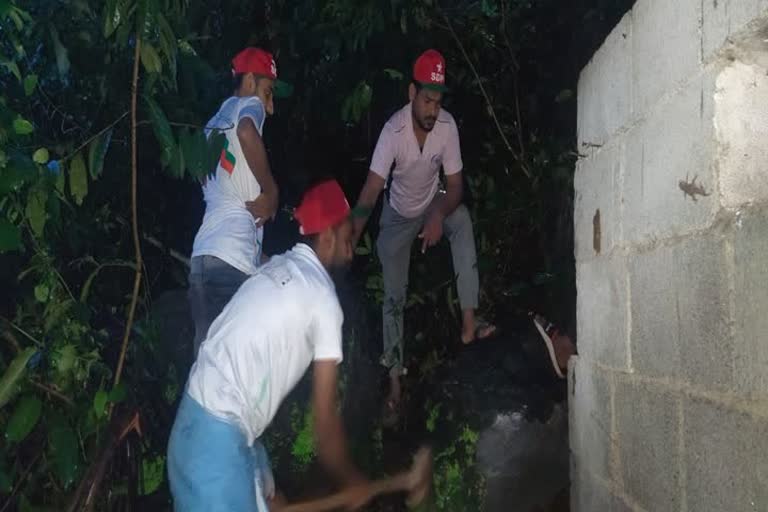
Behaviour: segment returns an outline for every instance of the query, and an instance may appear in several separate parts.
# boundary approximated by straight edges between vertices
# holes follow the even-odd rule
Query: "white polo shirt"
[[[427,135],[423,149],[420,149],[413,129],[412,107],[410,102],[390,118],[383,128],[373,154],[370,170],[387,180],[391,172],[390,204],[402,217],[413,218],[419,216],[425,211],[438,191],[439,181],[439,172],[442,165],[446,176],[460,172],[463,167],[457,126],[452,115],[442,108],[431,132]]]
[[[275,256],[244,283],[212,324],[189,376],[187,392],[211,414],[240,426],[250,445],[259,437],[274,417],[281,403],[303,375],[313,360],[342,360],[342,331],[343,315],[332,280],[312,249],[304,244],[299,244],[285,254]]]
[[[263,104],[257,96],[245,97],[231,97],[225,101],[206,127],[206,135],[210,136],[214,129],[223,132],[226,137],[226,145],[221,154],[216,167],[206,179],[202,188],[206,207],[202,223],[194,240],[192,256],[208,255],[217,257],[245,274],[253,274],[260,263],[263,235],[263,228],[257,228],[254,219],[245,206],[245,202],[254,200],[261,194],[261,188],[244,157],[237,133],[237,125],[243,119],[248,118],[252,120],[257,130],[261,135],[266,114]]]

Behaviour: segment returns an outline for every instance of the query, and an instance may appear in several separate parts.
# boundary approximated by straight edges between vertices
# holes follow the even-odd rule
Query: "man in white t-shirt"
[[[312,404],[317,452],[320,462],[342,485],[350,487],[349,507],[362,506],[370,496],[369,486],[350,460],[336,401],[337,365],[342,361],[342,331],[343,315],[329,271],[348,264],[352,258],[350,210],[343,192],[336,181],[327,181],[310,188],[295,213],[306,242],[281,255],[275,256],[246,280],[212,324],[189,376],[187,387],[174,423],[168,447],[168,472],[175,510],[179,512],[267,512],[265,498],[270,499],[275,492],[265,452],[259,440],[281,403],[311,364],[313,368]]]
[[[194,240],[191,262],[189,300],[195,327],[194,349],[196,353],[210,325],[245,279],[256,271],[262,260],[263,223],[274,217],[278,203],[278,188],[273,178],[262,138],[263,127],[266,116],[274,113],[273,96],[278,85],[275,62],[271,54],[259,48],[246,48],[235,56],[232,62],[234,89],[233,96],[224,101],[219,110],[207,124],[206,136],[223,132],[226,140],[216,167],[203,181],[203,190],[206,207],[203,220]]]
[[[422,252],[439,242],[445,230],[450,243],[462,316],[461,340],[465,343],[488,337],[496,328],[475,316],[478,305],[479,285],[472,223],[467,209],[462,203],[463,190],[462,163],[457,125],[451,114],[440,108],[445,86],[445,62],[441,54],[434,50],[427,50],[415,60],[412,82],[409,87],[409,103],[391,117],[382,130],[373,155],[367,179],[353,212],[354,222],[353,242],[357,241],[380,194],[390,180],[381,215],[377,251],[383,267],[385,302],[383,306],[383,354],[381,363],[390,369],[390,394],[386,404],[393,410],[399,401],[400,393],[399,377],[403,374],[403,310],[405,306],[411,247],[417,236],[421,241]],[[441,167],[447,180],[445,193],[439,190]]]

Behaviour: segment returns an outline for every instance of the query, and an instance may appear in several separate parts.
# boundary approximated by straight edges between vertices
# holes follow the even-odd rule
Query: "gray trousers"
[[[421,230],[429,210],[417,218],[406,218],[397,213],[385,200],[380,219],[380,231],[377,241],[377,253],[382,263],[385,294],[383,309],[383,353],[380,363],[388,368],[402,371],[404,359],[403,316],[406,299],[411,250],[414,241]],[[462,309],[476,309],[478,305],[479,282],[472,222],[467,208],[462,204],[444,220],[443,229],[450,242],[454,271],[456,277],[459,301]]]
[[[207,255],[192,257],[190,265],[189,286],[188,295],[191,313],[195,328],[194,347],[195,359],[200,346],[205,339],[210,326],[226,305],[241,285],[249,276],[216,257]]]

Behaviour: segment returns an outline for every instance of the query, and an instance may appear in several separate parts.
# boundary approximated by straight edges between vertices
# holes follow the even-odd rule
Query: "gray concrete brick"
[[[629,512],[632,510],[616,496],[611,491],[606,484],[597,480],[591,478],[587,475],[583,475],[572,482],[571,489],[571,510],[574,512]]]
[[[603,144],[619,129],[628,124],[631,116],[632,102],[631,33],[632,27],[630,11],[613,30],[580,75],[577,99],[578,117],[577,128],[579,149],[584,150],[584,143]]]
[[[701,4],[700,0],[643,0],[637,2],[633,9],[632,43],[633,47],[633,108],[635,115],[645,116],[662,96],[675,88],[678,84],[694,75],[699,70],[701,42],[699,23]]]
[[[768,210],[744,211],[738,214],[734,226],[733,252],[734,264],[734,284],[733,288],[735,340],[734,344],[735,376],[739,391],[768,395],[768,345],[766,338],[768,327]]]
[[[618,252],[610,256],[576,264],[577,276],[577,337],[581,356],[587,360],[601,363],[619,369],[629,369],[628,348],[629,344],[627,315],[629,295],[627,288],[627,270],[626,257]]]
[[[574,220],[575,252],[577,261],[585,261],[601,254],[608,254],[620,238],[619,228],[620,212],[620,183],[622,144],[620,140],[615,140],[589,156],[578,161],[574,178]]]
[[[591,474],[606,480],[610,480],[611,423],[611,407],[610,384],[606,375],[580,357],[576,362],[571,373],[572,390],[573,394],[569,405],[570,409],[569,433],[571,453],[571,470],[573,475]]]
[[[624,381],[618,377],[614,400],[620,455],[621,476],[625,493],[645,509],[657,512],[679,510],[681,499],[681,488],[679,436],[679,397],[673,393],[663,393],[645,386]]]
[[[633,368],[642,375],[683,380],[701,389],[722,391],[733,389],[733,341],[730,336],[727,258],[724,238],[716,232],[703,236],[637,254],[630,258],[630,299],[632,324],[630,338]]]
[[[684,432],[687,504],[690,511],[703,512],[744,511],[768,511],[768,426],[768,420],[755,418],[740,412],[731,410],[707,401],[692,399],[684,404]]]
[[[712,193],[716,179],[714,161],[715,148],[713,119],[714,73],[706,73],[690,83],[666,104],[626,135],[626,162],[623,183],[622,235],[625,242],[642,243],[683,234],[711,225],[718,207],[717,194]],[[696,184],[701,185],[710,195],[706,197],[697,196],[695,202],[680,189],[680,181],[690,181],[697,176]]]
[[[768,156],[768,111],[764,107],[768,102],[768,78],[765,67],[736,60],[731,62],[717,76],[715,98],[714,102],[716,134],[718,145],[719,186],[724,206],[733,208],[745,203],[761,202],[768,201],[768,173],[765,168]]]
[[[752,22],[757,21],[766,16],[768,9],[768,0],[705,0],[702,4],[702,43],[703,61],[707,62],[716,57],[717,53],[724,47],[730,38],[738,38],[740,33]]]

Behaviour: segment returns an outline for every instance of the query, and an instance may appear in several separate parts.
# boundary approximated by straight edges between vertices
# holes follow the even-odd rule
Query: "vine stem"
[[[505,146],[514,158],[519,164],[521,169],[529,179],[532,177],[527,165],[521,155],[517,153],[508,140],[498,119],[494,108],[489,96],[486,91],[481,78],[471,59],[446,13],[438,5],[438,11],[442,17],[446,27],[455,41],[472,72],[475,77],[481,93],[486,101],[488,111],[493,119],[499,134]]]
[[[135,252],[135,275],[133,291],[119,357],[116,369],[113,387],[117,386],[120,382],[124,366],[129,340],[138,300],[142,277],[143,262],[140,242],[137,211],[137,103],[141,40],[140,32],[136,37],[131,94],[131,195],[132,229]],[[112,408],[109,409],[111,416]]]

